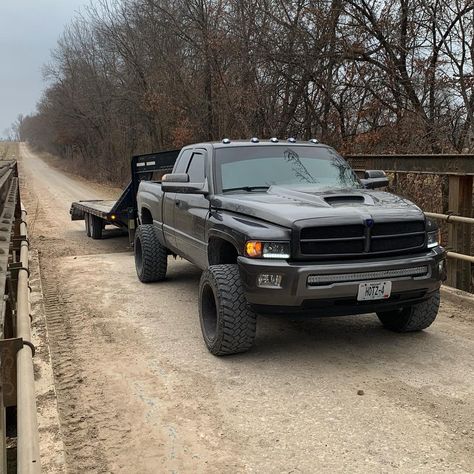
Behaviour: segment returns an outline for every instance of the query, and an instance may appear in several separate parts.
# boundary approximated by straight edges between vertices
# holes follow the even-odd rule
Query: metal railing
[[[20,234],[23,238],[20,244],[20,255],[18,271],[16,323],[16,337],[22,340],[23,346],[17,351],[17,472],[28,474],[39,473],[41,469],[39,455],[39,442],[36,409],[36,404],[33,361],[34,347],[31,342],[29,287],[29,244],[27,238],[26,211],[22,208],[21,213]]]
[[[18,175],[16,162],[0,162],[0,304],[1,308],[0,333],[0,419],[1,440],[0,465],[1,472],[7,472],[6,430],[6,409],[16,408],[16,468],[18,473],[35,474],[40,472],[39,443],[37,420],[33,362],[34,347],[31,341],[29,286],[29,244],[27,235],[26,212],[20,202]]]
[[[470,218],[448,214],[450,215],[429,212],[425,212],[425,215],[429,217],[434,219],[443,221],[449,224],[452,223],[462,223],[467,224],[474,225],[474,218]],[[450,258],[464,261],[474,263],[474,256],[462,254],[452,251],[447,251],[447,257]]]

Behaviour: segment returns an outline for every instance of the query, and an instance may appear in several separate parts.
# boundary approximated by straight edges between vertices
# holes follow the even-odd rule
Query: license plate
[[[390,281],[383,281],[379,282],[362,283],[359,286],[357,301],[375,300],[386,299],[390,297],[391,292],[392,282]]]

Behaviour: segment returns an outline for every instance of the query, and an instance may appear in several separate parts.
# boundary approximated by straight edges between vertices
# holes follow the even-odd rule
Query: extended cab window
[[[311,146],[289,146],[276,145],[265,146],[259,145],[216,149],[216,165],[219,184],[222,191],[244,190],[248,191],[261,190],[274,185],[278,185],[305,190],[346,189],[361,188],[362,186],[356,175],[344,159],[333,150],[325,147]]]
[[[192,183],[203,183],[205,179],[205,158],[204,154],[200,153],[194,153],[192,157],[188,167],[187,172],[189,176],[189,181]]]
[[[183,151],[177,162],[173,171],[175,173],[185,173],[188,167],[188,164],[192,153],[192,149],[187,150]]]

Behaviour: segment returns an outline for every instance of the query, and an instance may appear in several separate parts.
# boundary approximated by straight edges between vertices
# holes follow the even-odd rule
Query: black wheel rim
[[[206,338],[212,341],[215,339],[217,330],[217,308],[215,296],[212,287],[208,284],[204,284],[202,289],[201,300],[201,307],[202,321],[205,334]]]

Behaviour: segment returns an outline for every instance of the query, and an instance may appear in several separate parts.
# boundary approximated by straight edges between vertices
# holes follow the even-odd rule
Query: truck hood
[[[386,192],[362,189],[358,190],[316,191],[306,188],[295,189],[279,186],[272,186],[265,192],[251,192],[216,195],[211,202],[213,207],[231,212],[249,216],[282,226],[291,228],[299,221],[314,219],[324,225],[323,218],[329,225],[335,220],[341,223],[360,222],[366,219],[382,220],[413,219],[420,219],[424,218],[423,212],[415,204],[408,200]]]

